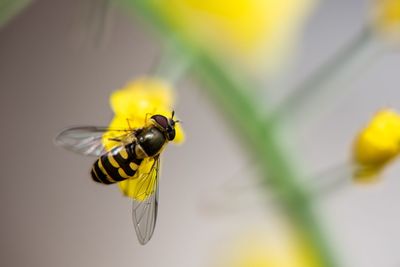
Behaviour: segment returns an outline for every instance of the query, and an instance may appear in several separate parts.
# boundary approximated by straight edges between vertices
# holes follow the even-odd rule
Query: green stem
[[[259,158],[264,173],[263,177],[266,184],[272,185],[280,200],[292,219],[300,225],[300,227],[310,239],[322,262],[325,267],[337,266],[336,265],[327,244],[316,217],[313,213],[312,206],[312,199],[297,181],[299,174],[289,160],[289,155],[279,141],[276,130],[273,124],[265,124],[265,118],[260,115],[256,105],[250,95],[246,94],[246,89],[235,83],[230,76],[223,72],[221,68],[210,58],[205,55],[199,56],[199,60],[196,66],[198,72],[207,82],[213,99],[218,103],[229,116],[236,118],[232,122],[246,140],[249,147]]]
[[[150,1],[144,0],[123,0],[132,7],[162,34],[168,39],[173,38],[178,46],[179,51],[187,56],[196,58],[193,68],[207,84],[206,88],[211,97],[230,119],[230,121],[246,143],[246,147],[260,159],[264,179],[272,185],[272,189],[278,193],[279,198],[291,219],[296,223],[308,238],[321,261],[322,266],[327,267],[337,266],[323,234],[316,216],[313,212],[311,195],[296,181],[300,173],[290,160],[290,153],[287,152],[279,141],[275,125],[271,123],[266,124],[265,119],[260,110],[256,100],[251,94],[251,89],[236,80],[236,75],[226,72],[217,61],[199,48],[187,38],[174,31],[174,27],[162,11],[151,6]]]
[[[0,27],[4,26],[4,25],[17,15],[27,6],[33,1],[30,0],[1,0],[0,3]]]

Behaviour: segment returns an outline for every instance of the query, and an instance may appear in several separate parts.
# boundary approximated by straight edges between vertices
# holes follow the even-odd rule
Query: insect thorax
[[[151,126],[151,127],[144,129],[137,136],[137,141],[140,146],[146,154],[147,156],[152,157],[156,155],[160,152],[167,141],[165,136],[161,131],[161,130],[154,126]]]

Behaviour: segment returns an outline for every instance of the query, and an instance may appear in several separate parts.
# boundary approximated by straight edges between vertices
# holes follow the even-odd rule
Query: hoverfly
[[[74,152],[85,155],[98,157],[91,170],[91,176],[94,181],[104,184],[112,184],[126,180],[136,183],[132,193],[133,199],[132,212],[132,216],[135,229],[139,242],[143,245],[149,241],[153,234],[156,222],[158,206],[158,193],[160,161],[160,154],[168,142],[174,140],[175,136],[175,124],[180,121],[174,119],[174,112],[173,110],[171,118],[158,114],[152,116],[146,126],[141,128],[118,130],[105,127],[98,127],[90,126],[69,128],[61,132],[56,138],[56,144]],[[104,137],[115,144],[110,150],[104,146]],[[144,164],[151,164],[149,168],[142,168]]]

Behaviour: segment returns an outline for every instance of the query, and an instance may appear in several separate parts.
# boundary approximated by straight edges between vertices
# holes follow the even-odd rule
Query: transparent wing
[[[157,217],[158,203],[158,181],[160,165],[160,160],[158,156],[153,159],[153,163],[149,171],[145,173],[139,173],[138,178],[134,179],[134,180],[138,179],[133,196],[132,215],[133,222],[138,239],[141,244],[144,245],[150,240],[153,234],[155,227]]]
[[[64,130],[56,136],[55,141],[56,144],[69,150],[80,154],[98,157],[107,151],[103,144],[103,141],[106,140],[114,141],[114,146],[123,145],[133,141],[134,137],[134,130],[122,129],[123,130],[110,129],[106,127],[85,126],[83,127],[77,127],[69,128]]]

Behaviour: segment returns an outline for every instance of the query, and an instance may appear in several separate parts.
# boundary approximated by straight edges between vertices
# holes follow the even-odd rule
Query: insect
[[[74,152],[85,155],[98,157],[91,170],[91,177],[96,182],[104,184],[112,184],[123,181],[134,183],[132,195],[133,197],[132,216],[135,229],[139,242],[143,245],[149,241],[153,234],[156,222],[158,206],[158,195],[160,160],[160,154],[168,142],[174,140],[175,136],[175,124],[180,121],[174,119],[174,110],[170,118],[168,118],[160,114],[152,115],[147,125],[141,128],[127,129],[112,129],[105,127],[98,127],[90,126],[69,128],[61,132],[55,139],[56,144]],[[111,148],[107,149],[104,145],[105,139],[116,144]]]

